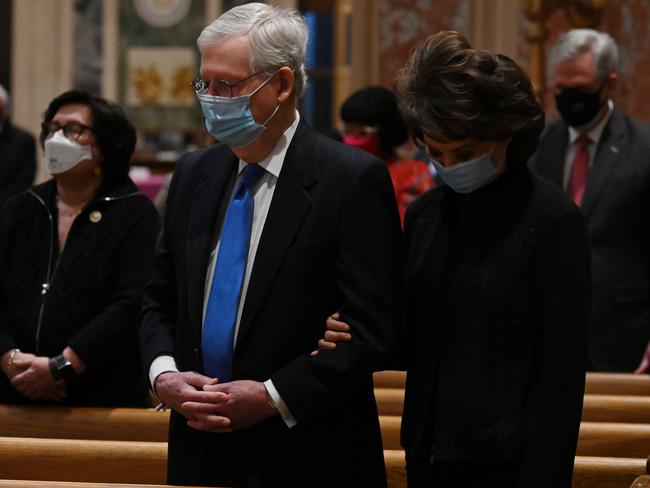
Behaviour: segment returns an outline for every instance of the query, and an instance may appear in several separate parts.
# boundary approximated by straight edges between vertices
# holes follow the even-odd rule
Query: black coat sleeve
[[[587,333],[590,305],[590,260],[585,224],[580,210],[575,206],[559,214],[550,224],[541,242],[534,264],[535,274],[534,280],[535,312],[540,339],[536,373],[533,378],[527,409],[525,432],[525,442],[523,447],[521,469],[517,487],[570,487],[582,408],[586,367]]]
[[[402,273],[401,229],[392,184],[385,164],[377,160],[356,171],[345,207],[339,233],[339,250],[336,267],[337,282],[343,297],[343,303],[340,309],[341,318],[351,326],[352,340],[348,343],[339,343],[335,351],[321,351],[316,357],[302,356],[292,361],[270,377],[297,422],[301,423],[326,412],[332,405],[332,401],[345,395],[349,388],[359,384],[360,375],[369,375],[371,370],[385,368],[387,354],[396,342]]]
[[[6,260],[11,259],[9,251],[13,225],[12,221],[13,211],[6,202],[4,205],[0,205],[0,269],[2,269]],[[0,293],[0,356],[7,351],[16,347],[14,339],[9,332],[6,314],[6,298],[3,293]]]

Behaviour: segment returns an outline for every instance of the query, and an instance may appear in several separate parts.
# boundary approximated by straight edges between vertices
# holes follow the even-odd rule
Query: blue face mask
[[[490,155],[494,147],[494,144],[492,149],[488,152],[474,159],[456,164],[448,168],[444,167],[431,157],[431,161],[435,168],[437,173],[446,185],[447,184],[454,192],[465,194],[470,193],[492,182],[497,176],[497,172],[495,167],[492,163]]]
[[[239,148],[247,146],[257,139],[265,129],[267,124],[279,110],[279,103],[269,118],[262,124],[257,123],[253,117],[250,106],[251,97],[270,80],[272,75],[250,94],[231,98],[204,94],[196,94],[204,113],[206,130],[220,141],[234,148]]]

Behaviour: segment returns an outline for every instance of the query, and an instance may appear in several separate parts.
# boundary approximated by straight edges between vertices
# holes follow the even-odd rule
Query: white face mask
[[[92,159],[91,149],[91,145],[82,145],[65,137],[63,130],[59,130],[50,138],[45,141],[44,146],[44,153],[46,165],[49,173],[54,175],[65,172],[75,167],[82,161]]]
[[[485,153],[478,157],[452,166],[447,168],[434,159],[430,158],[440,178],[453,190],[458,193],[470,193],[492,182],[498,175],[490,155],[496,145],[493,145],[489,152]]]

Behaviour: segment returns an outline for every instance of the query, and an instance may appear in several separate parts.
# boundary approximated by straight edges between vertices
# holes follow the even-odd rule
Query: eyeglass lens
[[[80,137],[83,132],[87,127],[79,123],[71,122],[62,126],[59,123],[50,121],[44,125],[44,130],[47,138],[53,136],[57,131],[62,129],[65,136],[70,139],[76,140]]]
[[[224,80],[212,81],[206,81],[201,78],[197,78],[191,82],[194,90],[196,94],[209,94],[217,96],[231,98],[234,96],[234,92],[233,88],[238,85],[263,72],[256,72],[236,82],[231,83]]]

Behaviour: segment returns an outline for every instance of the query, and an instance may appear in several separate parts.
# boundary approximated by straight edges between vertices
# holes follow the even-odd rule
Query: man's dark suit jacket
[[[256,254],[237,339],[233,362],[234,379],[272,380],[298,424],[289,430],[278,415],[250,429],[226,434],[207,434],[186,427],[185,419],[173,411],[170,425],[168,474],[170,483],[197,484],[211,483],[247,486],[373,487],[386,485],[381,440],[370,370],[380,366],[388,348],[395,343],[401,279],[401,226],[386,164],[364,152],[325,138],[301,122],[288,149]],[[153,278],[144,300],[141,340],[146,370],[159,354],[173,354],[180,370],[202,372],[201,353],[202,304],[209,253],[216,234],[215,221],[228,183],[239,162],[227,146],[220,145],[190,154],[179,162],[169,192],[164,228],[157,245]],[[338,310],[354,331],[352,342],[338,345],[336,351],[323,351],[316,357],[309,356],[323,334],[326,317]]]
[[[592,262],[592,314],[589,344],[590,369],[601,371],[633,371],[639,364],[650,335],[650,127],[626,116],[616,106],[602,134],[588,178],[582,205],[590,239]],[[561,186],[569,136],[567,125],[559,119],[550,123],[542,137],[539,149],[529,162],[537,173]]]
[[[11,196],[29,188],[33,184],[36,168],[36,150],[34,137],[27,132],[16,127],[8,119],[0,132],[0,205]]]

